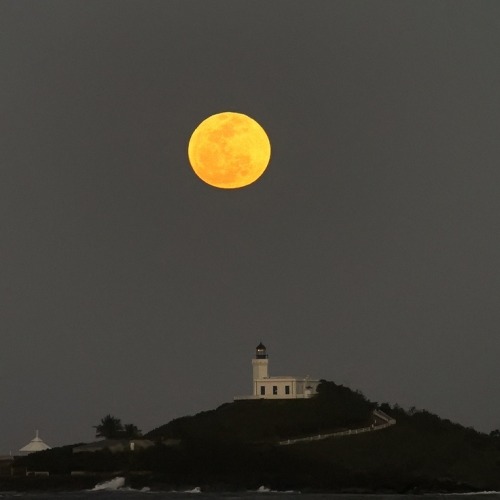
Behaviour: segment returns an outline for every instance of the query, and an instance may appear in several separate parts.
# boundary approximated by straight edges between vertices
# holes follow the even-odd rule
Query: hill
[[[278,490],[383,492],[466,491],[500,490],[500,438],[496,435],[489,436],[440,418],[424,410],[405,411],[397,406],[378,405],[367,400],[362,394],[331,382],[322,381],[314,398],[303,400],[250,400],[226,404],[216,409],[177,419],[149,432],[146,437],[155,441],[156,445],[146,450],[115,453],[108,451],[72,454],[69,447],[50,450],[34,454],[19,460],[17,465],[34,470],[46,470],[53,474],[67,475],[73,470],[107,473],[125,473],[134,487],[151,486],[176,489],[197,486],[214,490],[256,489],[262,484]],[[372,412],[376,407],[397,420],[396,425],[376,432],[283,445],[278,444],[285,439],[322,434],[367,426],[373,422]],[[139,476],[132,471],[142,471]]]
[[[371,424],[371,414],[376,405],[370,402],[360,393],[330,382],[322,381],[318,387],[318,394],[311,399],[269,400],[262,399],[254,400],[243,400],[225,404],[214,410],[203,412],[193,416],[181,417],[147,433],[145,437],[151,439],[179,439],[184,442],[217,441],[249,443],[270,442],[291,437],[323,433]]]

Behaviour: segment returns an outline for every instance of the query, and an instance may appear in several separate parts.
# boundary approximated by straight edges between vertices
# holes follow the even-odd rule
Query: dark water
[[[228,493],[141,491],[120,488],[115,490],[111,490],[47,493],[20,493],[0,492],[0,499],[11,500],[23,499],[40,500],[81,500],[85,499],[100,500],[212,500],[220,499],[225,500],[349,500],[474,500],[500,500],[500,492],[488,492],[469,494],[454,494],[438,495],[434,494],[424,495],[387,495],[379,494],[375,495],[341,494],[302,494],[298,492],[262,492]]]

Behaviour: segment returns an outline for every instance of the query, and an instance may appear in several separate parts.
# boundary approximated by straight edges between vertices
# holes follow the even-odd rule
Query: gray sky
[[[175,417],[209,409],[251,390],[251,358],[260,339],[269,347],[271,375],[312,375],[362,390],[370,399],[423,408],[485,432],[500,427],[500,336],[500,169],[500,1],[192,1],[2,0],[0,6],[0,453],[18,449],[33,437],[35,427],[51,446],[94,439],[93,426],[108,412],[147,431]],[[200,120],[220,111],[238,111],[252,116],[267,130],[272,146],[272,163],[258,182],[242,190],[218,190],[198,180],[187,161],[187,141]]]

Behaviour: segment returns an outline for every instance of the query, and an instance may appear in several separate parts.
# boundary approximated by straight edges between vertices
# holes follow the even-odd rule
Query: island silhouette
[[[131,487],[177,490],[199,487],[203,491],[227,491],[256,490],[263,485],[274,490],[292,490],[316,492],[468,492],[500,489],[500,432],[494,431],[488,435],[441,418],[429,411],[412,408],[405,410],[397,405],[369,401],[362,393],[331,381],[321,380],[313,397],[304,399],[276,400],[267,399],[239,400],[208,411],[175,419],[139,437],[120,436],[85,445],[81,443],[51,449],[16,458],[0,479],[0,489],[7,490],[92,488],[98,483],[119,476]]]

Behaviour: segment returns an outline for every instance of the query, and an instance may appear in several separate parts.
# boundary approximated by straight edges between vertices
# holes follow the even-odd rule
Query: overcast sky
[[[308,375],[348,385],[375,401],[420,407],[485,432],[500,427],[500,272],[500,1],[300,1],[2,0],[0,12],[0,453],[15,452],[33,437],[35,428],[50,446],[94,440],[93,426],[108,412],[147,431],[176,417],[209,409],[251,391],[251,357],[261,339],[269,349],[271,375]],[[222,190],[207,186],[193,172],[187,160],[187,143],[194,128],[210,114],[232,110],[250,115],[266,129],[273,147],[268,171],[254,184],[244,189]]]

